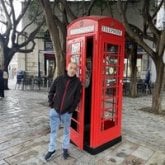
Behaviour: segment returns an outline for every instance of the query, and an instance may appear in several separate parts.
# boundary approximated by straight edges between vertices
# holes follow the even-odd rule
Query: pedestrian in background
[[[45,161],[50,160],[50,158],[54,155],[57,148],[56,149],[56,144],[57,132],[59,128],[60,123],[62,122],[64,126],[63,135],[63,141],[62,145],[63,153],[63,159],[67,159],[69,155],[68,151],[70,142],[70,127],[72,114],[76,108],[80,100],[81,94],[81,84],[80,80],[76,76],[77,71],[78,67],[76,63],[70,62],[67,67],[67,70],[65,74],[56,78],[53,83],[50,89],[48,97],[49,101],[50,111],[49,115],[50,117],[50,130],[51,128],[50,137],[50,141],[49,145],[48,152],[45,157]]]
[[[145,79],[145,85],[146,93],[148,90],[151,95],[151,75],[150,70],[147,70],[146,76]]]
[[[4,82],[3,73],[4,73],[0,65],[0,99],[3,98],[4,98]]]

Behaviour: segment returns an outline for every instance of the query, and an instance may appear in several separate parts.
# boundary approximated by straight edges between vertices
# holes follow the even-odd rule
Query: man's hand
[[[52,108],[53,108],[53,104],[55,104],[53,102],[49,102],[49,107]]]

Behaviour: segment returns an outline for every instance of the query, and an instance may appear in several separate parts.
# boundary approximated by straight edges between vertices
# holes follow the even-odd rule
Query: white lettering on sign
[[[106,26],[102,26],[102,31],[108,33],[110,33],[115,35],[122,36],[122,31],[117,29],[111,28]]]
[[[81,28],[75,29],[71,29],[70,32],[71,35],[79,34],[93,32],[94,30],[94,25],[90,26],[82,27]]]

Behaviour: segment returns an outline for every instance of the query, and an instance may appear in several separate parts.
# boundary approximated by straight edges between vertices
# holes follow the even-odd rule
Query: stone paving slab
[[[44,163],[42,159],[43,159],[44,151],[45,153],[45,148],[44,146],[40,144],[40,146],[34,147],[33,147],[29,150],[23,151],[25,152],[20,152],[20,153],[13,156],[9,158],[7,158],[4,160],[10,164],[14,165],[23,164],[42,164]]]
[[[9,157],[13,157],[11,156],[16,155],[27,150],[29,150],[34,147],[40,146],[41,145],[45,145],[47,147],[48,140],[48,136],[45,136],[41,137],[37,137],[33,139],[27,141],[18,145],[13,146],[8,148],[8,149],[0,151],[0,160],[5,159]]]
[[[151,105],[151,96],[140,97],[135,99],[125,97],[123,101],[123,113],[122,142],[96,155],[90,155],[89,153],[80,150],[75,146],[71,144],[70,153],[71,157],[67,160],[63,160],[61,148],[62,134],[63,129],[60,129],[58,135],[57,144],[58,148],[56,153],[52,160],[46,163],[44,160],[45,153],[46,155],[49,139],[49,123],[47,101],[47,92],[39,91],[41,92],[32,91],[10,90],[5,92],[6,98],[0,101],[0,165],[42,165],[46,164],[53,165],[91,165],[159,165],[165,165],[165,116],[156,115],[138,110],[143,107]],[[165,93],[163,99],[164,99],[163,104],[165,104]]]
[[[153,155],[154,151],[150,149],[143,146],[139,146],[141,147],[138,147],[138,149],[134,151],[131,155],[132,155],[146,161]]]
[[[107,164],[122,164],[127,157],[135,151],[138,147],[138,145],[127,141],[123,142],[122,142],[120,146],[119,146],[115,149],[108,153],[104,159],[106,160]]]
[[[145,164],[147,165],[165,165],[165,152],[161,151],[156,151],[149,161]]]
[[[10,165],[8,163],[3,160],[1,160],[0,163],[0,165]]]
[[[132,155],[128,156],[122,163],[122,165],[145,165],[145,160]]]
[[[138,110],[140,109],[147,106],[151,106],[151,96],[146,96],[144,97],[136,98],[136,99],[125,97],[123,101],[123,131],[124,137],[128,140],[132,142],[142,144],[140,145],[152,146],[156,151],[157,149],[164,150],[165,148],[165,116],[157,115],[151,113],[140,111]],[[164,92],[162,103],[163,103],[162,107],[165,107],[165,94]]]

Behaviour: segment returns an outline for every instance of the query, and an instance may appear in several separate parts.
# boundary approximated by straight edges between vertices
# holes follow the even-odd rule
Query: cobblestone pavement
[[[71,145],[70,153],[71,157],[67,160],[63,160],[61,156],[61,149],[62,129],[59,130],[58,141],[58,150],[52,160],[46,163],[43,158],[46,152],[49,139],[49,131],[48,108],[46,105],[47,99],[47,91],[34,91],[11,90],[5,91],[6,97],[2,100],[0,100],[0,165],[42,165],[46,164],[53,165],[92,165],[165,165],[165,116],[157,115],[141,111],[138,109],[151,105],[151,96],[145,96],[133,99],[131,98],[125,97],[123,101],[123,138],[122,142],[94,156],[87,153],[87,152],[78,150],[74,145]],[[165,108],[165,92],[163,95],[163,105]]]

